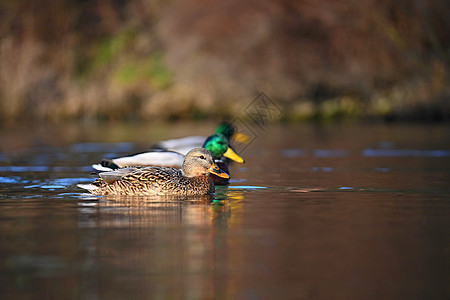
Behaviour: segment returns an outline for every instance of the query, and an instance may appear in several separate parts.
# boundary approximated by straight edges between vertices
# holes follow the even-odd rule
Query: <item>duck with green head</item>
[[[213,134],[204,142],[203,147],[208,150],[212,153],[215,159],[217,165],[223,170],[228,173],[230,172],[228,166],[230,160],[240,163],[245,163],[245,160],[237,154],[229,144],[227,139],[224,135],[220,134]],[[213,174],[208,174],[213,180],[216,185],[225,185],[229,183],[229,178],[225,178],[217,176]]]
[[[186,154],[189,150],[195,147],[201,147],[207,138],[203,136],[189,136],[187,137],[179,138],[162,141],[152,146],[152,148],[157,149],[161,149],[178,152],[182,154]],[[232,123],[228,122],[222,122],[216,126],[214,133],[223,135],[229,141],[233,140],[239,143],[246,143],[249,141],[249,137],[242,133],[238,132],[236,128]]]
[[[216,133],[208,137],[204,142],[202,146],[204,148],[211,152],[216,160],[220,160],[223,156],[239,163],[243,163],[246,161],[237,154],[229,144],[228,139],[224,135]]]

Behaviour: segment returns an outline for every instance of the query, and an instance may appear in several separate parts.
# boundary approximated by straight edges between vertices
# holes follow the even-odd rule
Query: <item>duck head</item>
[[[209,173],[216,175],[223,178],[230,178],[230,176],[219,168],[214,162],[213,154],[207,150],[203,148],[194,148],[187,153],[184,160],[182,167],[182,172],[184,176],[189,177],[194,177],[208,174]]]
[[[224,135],[220,134],[214,134],[209,136],[203,145],[203,147],[212,153],[214,159],[221,159],[223,156],[240,163],[244,163],[246,161],[236,153],[229,144],[228,139]]]

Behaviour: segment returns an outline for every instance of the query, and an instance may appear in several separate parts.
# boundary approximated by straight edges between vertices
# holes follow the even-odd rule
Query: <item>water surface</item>
[[[237,147],[248,162],[244,165],[235,164],[231,167],[232,183],[227,187],[218,187],[213,199],[196,198],[168,201],[155,198],[109,198],[92,196],[77,188],[77,184],[93,181],[90,165],[101,159],[143,150],[160,139],[181,136],[191,133],[208,135],[215,124],[176,124],[172,125],[121,125],[50,127],[1,129],[0,176],[0,231],[1,299],[12,299],[285,299],[448,299],[450,295],[450,131],[447,125],[343,125],[317,126],[305,125],[268,127],[258,131],[250,145]]]

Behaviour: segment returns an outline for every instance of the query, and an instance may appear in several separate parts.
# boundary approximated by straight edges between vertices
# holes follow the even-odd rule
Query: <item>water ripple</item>
[[[297,149],[283,149],[282,151],[282,155],[285,157],[302,157],[306,155],[306,151],[305,150]]]
[[[267,187],[261,186],[249,186],[243,185],[241,186],[230,186],[227,188],[232,189],[243,189],[252,190],[263,189],[267,189]]]
[[[333,150],[325,149],[316,149],[318,150],[314,150],[314,156],[317,157],[344,157],[348,156],[348,151],[346,150],[337,150],[331,149]]]
[[[89,166],[75,167],[54,166],[56,167],[42,166],[0,166],[0,172],[22,173],[31,172],[91,172],[93,167]]]
[[[423,158],[430,157],[450,157],[450,151],[446,150],[426,150],[404,149],[373,149],[367,148],[369,149],[365,149],[360,153],[364,157],[425,157]]]
[[[16,177],[0,177],[0,183],[10,184],[19,183],[23,182],[20,177],[14,176]]]
[[[132,143],[122,142],[124,143],[82,143],[74,144],[70,147],[70,151],[73,152],[77,153],[94,152],[126,152],[130,151],[134,148],[134,144]]]
[[[47,166],[0,166],[0,172],[47,172],[51,169]]]

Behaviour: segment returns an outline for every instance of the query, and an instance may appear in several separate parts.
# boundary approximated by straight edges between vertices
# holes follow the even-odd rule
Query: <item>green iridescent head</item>
[[[244,159],[237,155],[234,151],[229,145],[228,139],[224,135],[216,133],[208,137],[204,144],[203,143],[203,148],[209,150],[213,155],[215,159],[221,159],[223,155],[228,158],[237,162],[243,163]]]

